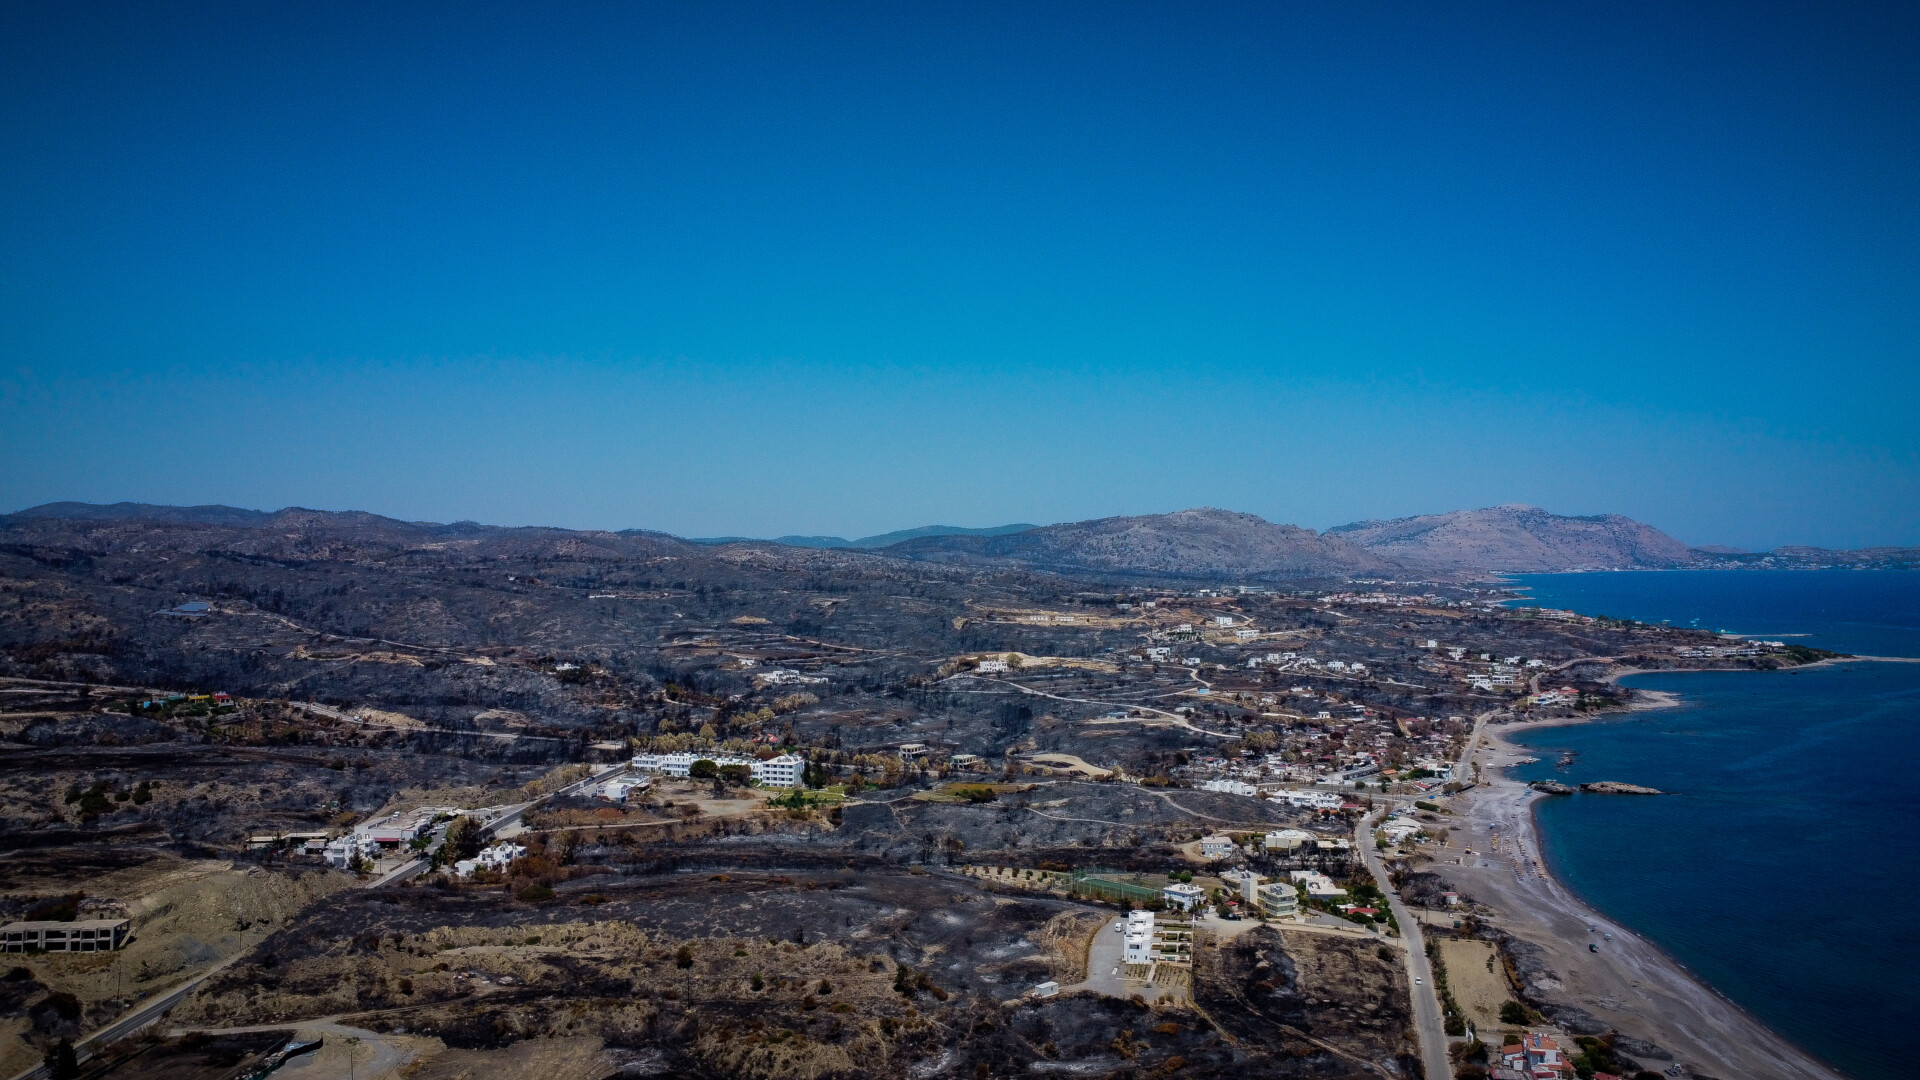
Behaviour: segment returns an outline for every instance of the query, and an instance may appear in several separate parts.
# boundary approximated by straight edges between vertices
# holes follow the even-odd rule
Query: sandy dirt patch
[[[1113,774],[1110,770],[1094,766],[1075,755],[1063,753],[1045,753],[1032,755],[1028,760],[1038,764],[1051,765],[1065,768],[1072,772],[1096,780],[1103,779]]]
[[[1496,1030],[1498,1026],[1500,1006],[1514,997],[1492,943],[1471,940],[1439,939],[1437,944],[1446,973],[1448,989],[1476,1031]]]

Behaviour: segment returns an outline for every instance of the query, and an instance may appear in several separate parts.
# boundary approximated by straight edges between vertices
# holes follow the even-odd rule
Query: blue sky
[[[1217,504],[1309,526],[1507,502],[1637,516],[1694,543],[1920,543],[1920,9],[1900,5],[1374,6],[1331,5],[75,5],[14,3],[0,25],[0,510],[63,498],[362,508],[409,518],[666,529],[683,534],[867,533],[928,523],[1043,522]]]

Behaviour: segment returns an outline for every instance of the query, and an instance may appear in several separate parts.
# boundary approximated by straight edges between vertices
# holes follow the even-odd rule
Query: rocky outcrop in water
[[[1575,789],[1559,782],[1542,780],[1533,782],[1530,786],[1535,790],[1550,795],[1568,795],[1573,793]]]
[[[1580,784],[1580,791],[1597,794],[1654,795],[1664,794],[1659,789],[1618,782],[1607,781]]]

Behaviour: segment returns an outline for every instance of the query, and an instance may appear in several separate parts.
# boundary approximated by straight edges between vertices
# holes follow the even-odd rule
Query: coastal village
[[[1822,658],[1800,646],[1518,605],[1523,594],[1498,586],[1374,580],[1324,592],[1258,586],[959,596],[925,624],[965,646],[898,655],[897,637],[841,632],[845,647],[771,630],[771,601],[737,597],[697,628],[666,621],[644,685],[589,649],[423,651],[286,634],[284,664],[334,664],[365,679],[448,668],[590,701],[599,726],[567,728],[531,708],[434,711],[369,695],[255,697],[206,686],[133,691],[9,675],[4,686],[25,718],[10,733],[21,744],[137,764],[72,768],[8,794],[17,816],[69,831],[149,821],[193,843],[195,873],[230,876],[236,897],[265,884],[314,892],[273,901],[215,950],[179,951],[212,931],[167,929],[164,876],[21,894],[2,933],[46,1001],[73,995],[75,1019],[22,1014],[13,1066],[71,1045],[88,1058],[158,1016],[266,1024],[352,1014],[357,1037],[409,1055],[396,1028],[450,1032],[539,983],[553,942],[616,915],[673,942],[658,970],[619,968],[626,999],[682,1008],[716,911],[742,911],[760,929],[726,939],[747,994],[798,982],[792,966],[813,944],[872,949],[861,927],[888,925],[886,951],[857,968],[887,984],[866,1004],[874,1039],[898,1047],[908,1020],[940,1024],[962,1043],[1070,1010],[1143,1007],[1151,1018],[1113,1023],[1087,1053],[1223,1061],[1253,1045],[1286,1058],[1470,1078],[1702,1075],[1635,1015],[1592,1002],[1659,990],[1645,979],[1569,1000],[1558,987],[1608,976],[1614,952],[1645,946],[1599,920],[1532,928],[1528,912],[1580,910],[1556,898],[1524,812],[1531,799],[1634,796],[1633,780],[1531,789],[1504,777],[1522,759],[1502,733],[1650,704],[1617,682],[1629,670],[1794,666]],[[1332,1009],[1310,1031],[1246,997],[1277,950],[1346,973],[1333,983],[1298,983],[1285,1009]],[[149,624],[238,645],[259,617],[229,601],[147,608]],[[412,959],[455,911],[500,950],[444,972]],[[848,1036],[818,988],[779,1022],[823,1047]],[[579,603],[696,607],[697,592],[587,588]],[[296,955],[305,988],[270,1000],[254,992]],[[954,937],[889,913],[938,912],[975,929]],[[559,1038],[555,1021],[516,1011],[514,1022]],[[872,908],[839,908],[870,892],[904,898]],[[74,964],[130,957],[97,980]],[[401,908],[364,907],[357,896],[406,898]],[[570,954],[572,964],[613,964],[612,953]],[[857,985],[854,967],[810,984]],[[370,953],[359,922],[388,936]]]

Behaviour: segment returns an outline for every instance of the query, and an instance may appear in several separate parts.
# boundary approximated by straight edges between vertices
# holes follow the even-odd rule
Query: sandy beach
[[[1548,872],[1540,859],[1532,806],[1544,796],[1505,775],[1504,767],[1529,754],[1503,737],[1546,723],[1488,728],[1476,756],[1484,783],[1451,800],[1461,823],[1432,867],[1469,898],[1494,910],[1489,922],[1542,950],[1543,971],[1527,972],[1531,992],[1541,999],[1582,1010],[1631,1039],[1652,1044],[1670,1057],[1629,1050],[1646,1067],[1662,1072],[1677,1064],[1682,1076],[1762,1080],[1807,1080],[1845,1075],[1784,1039],[1700,981],[1659,947],[1593,911]],[[1641,709],[1671,704],[1642,693]],[[1588,952],[1589,941],[1602,945],[1599,953]]]

